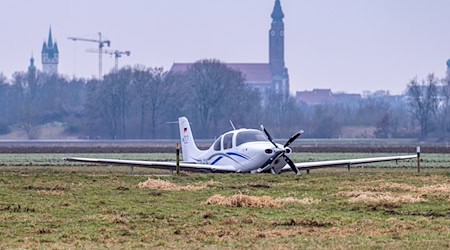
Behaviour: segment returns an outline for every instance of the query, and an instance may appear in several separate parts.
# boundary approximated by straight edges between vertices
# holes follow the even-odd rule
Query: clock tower
[[[53,43],[51,28],[50,28],[49,32],[48,41],[43,43],[42,54],[42,60],[43,72],[46,74],[58,74],[59,53],[58,48],[56,41],[54,42]]]
[[[269,31],[269,63],[272,75],[273,80],[272,80],[275,93],[283,95],[285,97],[289,96],[289,80],[288,71],[285,66],[284,55],[284,36],[285,38],[284,24],[283,20],[284,16],[281,5],[280,0],[276,0],[273,11],[271,15],[272,20],[271,27]]]

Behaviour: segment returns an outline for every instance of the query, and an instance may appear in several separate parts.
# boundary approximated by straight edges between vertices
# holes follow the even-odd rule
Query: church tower
[[[28,80],[29,82],[33,81],[34,82],[36,78],[36,68],[34,64],[34,60],[35,61],[33,56],[31,56],[30,60],[30,64],[28,68]]]
[[[53,43],[51,28],[50,28],[49,32],[48,41],[43,43],[42,54],[42,61],[43,73],[48,74],[58,74],[59,53],[58,48],[56,41]]]
[[[276,0],[273,11],[271,15],[272,20],[271,27],[269,34],[269,63],[272,75],[273,81],[272,79],[273,86],[275,93],[283,95],[285,97],[289,97],[289,80],[288,71],[285,66],[284,55],[284,24],[283,20],[284,16],[281,5],[280,0]]]

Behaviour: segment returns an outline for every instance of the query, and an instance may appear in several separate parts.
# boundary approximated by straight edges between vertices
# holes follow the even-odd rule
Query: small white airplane
[[[294,134],[284,145],[274,142],[267,130],[261,124],[261,130],[249,129],[235,129],[224,134],[218,138],[208,150],[201,150],[196,146],[188,118],[183,117],[179,117],[179,129],[182,148],[183,162],[179,162],[180,170],[196,171],[219,172],[250,173],[260,173],[269,172],[274,174],[278,174],[282,172],[292,170],[295,174],[300,175],[301,170],[305,170],[330,167],[348,166],[358,164],[389,161],[396,161],[417,158],[419,154],[415,155],[410,155],[366,158],[339,160],[335,160],[312,162],[295,163],[288,157],[293,153],[289,145],[297,139],[304,131],[300,131]],[[174,170],[176,167],[176,162],[145,161],[110,159],[80,158],[65,158],[69,161],[108,164],[124,165],[151,168],[168,169]]]

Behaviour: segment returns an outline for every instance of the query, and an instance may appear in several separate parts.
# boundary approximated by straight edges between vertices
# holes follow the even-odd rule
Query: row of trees
[[[354,127],[376,127],[375,131],[362,136],[383,138],[394,137],[422,137],[433,136],[446,137],[449,128],[448,107],[450,98],[448,86],[432,75],[421,81],[413,79],[408,86],[408,95],[404,97],[380,96],[371,96],[362,99],[357,103],[347,103],[316,105],[312,106],[297,102],[293,97],[283,98],[272,93],[264,107],[259,92],[245,84],[241,73],[231,69],[218,60],[203,60],[195,63],[186,72],[179,74],[165,71],[161,68],[148,68],[141,66],[127,67],[107,75],[101,80],[95,79],[69,79],[59,76],[19,72],[14,74],[11,81],[0,75],[0,133],[6,133],[12,128],[20,128],[31,138],[39,138],[39,127],[45,124],[54,123],[64,126],[67,133],[90,138],[113,138],[117,139],[134,138],[178,138],[178,125],[167,122],[176,121],[179,116],[187,116],[193,124],[195,136],[199,138],[213,138],[223,132],[230,129],[229,119],[238,127],[258,127],[262,123],[277,137],[287,137],[296,130],[303,129],[307,132],[305,137],[326,138],[335,138],[342,135],[343,128]]]
[[[416,79],[411,80],[408,86],[408,93],[410,110],[413,116],[420,124],[420,138],[426,138],[430,133],[434,133],[434,137],[446,138],[449,131],[450,117],[449,111],[450,99],[450,84],[449,79],[440,80],[430,73],[427,78],[420,81]]]

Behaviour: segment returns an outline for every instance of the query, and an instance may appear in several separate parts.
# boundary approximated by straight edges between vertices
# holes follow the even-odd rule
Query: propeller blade
[[[271,165],[275,160],[279,158],[281,154],[283,154],[285,153],[281,151],[277,153],[272,157],[270,158],[262,165],[263,166],[256,171],[259,173],[269,170],[267,169],[270,169]]]
[[[300,171],[298,169],[290,158],[284,154],[283,153],[283,157],[286,162],[291,168],[295,173],[296,175],[300,175]]]
[[[301,135],[305,132],[302,130],[301,130],[297,132],[285,143],[284,147],[287,147],[288,146],[293,142]]]
[[[269,141],[277,148],[278,148],[278,147],[274,141],[273,140],[273,139],[268,132],[264,127],[262,124],[261,127],[262,130],[266,135]]]

